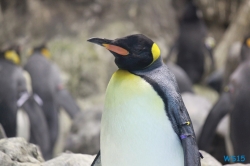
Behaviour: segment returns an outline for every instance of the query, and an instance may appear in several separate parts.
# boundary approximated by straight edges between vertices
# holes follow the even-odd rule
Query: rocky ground
[[[63,153],[57,157],[52,159],[45,162],[38,147],[32,144],[27,143],[23,138],[16,137],[16,138],[1,139],[0,142],[0,165],[3,166],[90,166],[96,155],[80,154],[68,152]],[[215,159],[210,155],[204,151],[200,151],[204,157],[205,158],[201,160],[201,165],[204,166],[222,166],[222,164]],[[226,166],[243,166],[244,164],[229,164]],[[245,164],[246,165],[250,166],[250,164]]]

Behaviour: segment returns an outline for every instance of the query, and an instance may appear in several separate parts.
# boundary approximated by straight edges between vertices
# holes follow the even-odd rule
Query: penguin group
[[[250,145],[249,141],[250,137],[250,132],[247,131],[250,126],[249,120],[250,110],[248,99],[250,96],[248,84],[250,84],[249,80],[250,76],[249,60],[250,52],[250,35],[247,33],[243,39],[232,44],[228,51],[228,55],[224,67],[218,67],[215,71],[215,61],[213,55],[213,49],[215,46],[215,40],[207,35],[207,29],[204,22],[198,13],[198,9],[193,1],[187,1],[182,15],[179,20],[179,34],[175,42],[164,60],[169,68],[174,74],[180,89],[182,89],[181,93],[191,92],[195,93],[193,89],[194,85],[201,84],[212,89],[220,96],[209,112],[205,120],[197,139],[199,149],[208,152],[221,162],[226,164],[228,161],[223,160],[223,156],[237,156],[244,155],[244,163],[250,163]],[[217,134],[218,127],[224,118],[226,123],[227,121],[225,135],[221,135]],[[210,59],[210,71],[206,71],[205,62],[205,55],[208,55]],[[175,63],[171,62],[171,58],[175,50],[177,53]],[[173,67],[181,68],[184,74],[177,73]],[[215,145],[218,140],[218,135],[223,141],[222,145]],[[223,149],[219,149],[218,146],[223,147]]]
[[[46,158],[47,151],[49,147],[48,143],[47,126],[44,120],[40,105],[41,105],[40,98],[36,95],[32,94],[29,89],[28,83],[26,78],[27,74],[21,67],[20,64],[21,64],[20,49],[18,46],[9,46],[1,51],[1,57],[0,61],[1,67],[1,80],[0,78],[1,90],[0,94],[1,98],[0,106],[1,104],[0,115],[0,122],[5,132],[7,137],[14,137],[18,135],[17,130],[18,130],[17,117],[18,113],[23,109],[28,114],[30,121],[30,136],[28,139],[32,142],[40,145],[42,152]]]
[[[225,82],[222,70],[215,71],[215,64],[213,56],[213,49],[215,45],[214,39],[208,36],[205,24],[197,13],[198,9],[193,1],[188,1],[179,24],[179,35],[175,43],[171,48],[166,59],[162,59],[158,45],[147,37],[141,34],[131,35],[116,39],[94,38],[90,38],[88,41],[104,47],[111,52],[115,58],[114,62],[119,69],[113,74],[107,87],[104,108],[101,123],[100,145],[100,150],[93,162],[91,166],[96,166],[100,164],[103,166],[140,166],[145,165],[149,166],[157,165],[196,166],[200,165],[200,158],[204,157],[199,153],[199,149],[210,152],[217,126],[223,117],[228,114],[230,118],[228,126],[229,130],[228,135],[224,137],[227,150],[223,156],[244,155],[244,162],[250,162],[250,146],[249,142],[250,136],[248,129],[250,127],[249,118],[249,112],[250,106],[247,101],[250,96],[249,86],[250,70],[250,35],[246,36],[242,44],[239,54],[240,61],[238,65],[229,71],[228,82]],[[211,87],[220,94],[220,98],[211,109],[201,129],[197,141],[190,117],[181,96],[182,92],[195,93],[192,87],[195,84],[205,84],[205,86],[211,86],[206,76],[212,80],[218,81]],[[205,66],[205,55],[208,55],[210,59],[210,71],[214,71],[215,75],[208,75]],[[175,48],[178,51],[175,64],[169,61]]]
[[[59,70],[56,65],[55,65],[50,61],[51,55],[50,51],[46,47],[45,45],[41,45],[41,46],[34,48],[31,55],[24,66],[24,69],[29,73],[31,78],[32,86],[34,93],[38,95],[41,99],[42,103],[41,107],[43,111],[48,128],[49,141],[50,143],[49,155],[52,156],[54,147],[58,136],[59,128],[59,120],[58,113],[60,107],[64,107],[66,111],[72,119],[80,110],[68,92],[64,87],[61,79]]]
[[[250,162],[250,133],[248,129],[250,125],[249,117],[250,104],[247,100],[250,96],[250,35],[246,35],[236,53],[234,44],[228,54],[228,62],[223,69],[215,69],[215,61],[213,55],[215,44],[214,39],[208,36],[207,28],[203,19],[199,14],[199,9],[192,0],[187,0],[183,13],[179,20],[179,31],[178,36],[167,55],[163,58],[160,48],[152,39],[143,34],[133,34],[113,39],[94,37],[90,38],[86,41],[96,44],[108,50],[114,56],[114,62],[118,69],[113,74],[107,86],[101,121],[100,144],[100,149],[91,165],[92,166],[200,166],[203,156],[200,150],[213,154],[211,147],[217,150],[213,145],[217,131],[217,127],[225,116],[229,116],[228,131],[223,137],[226,147],[225,155],[235,156],[245,155],[245,162]],[[51,159],[59,134],[59,112],[62,107],[72,120],[81,110],[65,86],[60,74],[59,68],[51,60],[52,55],[45,43],[33,48],[25,64],[22,65],[20,46],[11,45],[0,50],[0,138],[19,136],[18,116],[21,112],[27,114],[29,121],[29,129],[26,135],[21,132],[28,141],[39,146],[45,160]],[[190,93],[194,95],[198,95],[194,88],[195,84],[209,87],[220,96],[207,115],[199,133],[194,129],[195,124],[182,97],[183,93]],[[210,72],[206,66],[206,55],[210,58]],[[177,52],[175,60],[173,62],[173,51]],[[224,156],[215,156],[217,159]]]
[[[115,58],[115,63],[118,69],[111,78],[107,88],[103,114],[101,122],[100,150],[91,166],[95,166],[100,164],[103,166],[113,166],[117,165],[124,166],[157,165],[196,166],[200,165],[200,159],[202,156],[199,152],[199,148],[208,152],[217,126],[219,122],[226,114],[230,114],[229,135],[225,137],[228,151],[226,155],[231,155],[244,154],[244,161],[249,162],[248,156],[250,156],[249,147],[250,132],[247,131],[250,125],[248,118],[250,107],[247,96],[250,96],[250,90],[248,86],[250,83],[250,62],[249,58],[250,52],[250,36],[246,36],[243,42],[240,53],[241,62],[232,74],[226,87],[220,98],[211,110],[207,117],[200,135],[198,139],[198,147],[196,142],[196,138],[190,117],[181,97],[181,93],[174,75],[167,66],[163,62],[158,45],[147,37],[141,34],[136,34],[112,40],[103,38],[90,38],[88,41],[104,47],[112,53]]]
[[[50,61],[50,53],[46,46],[43,43],[41,46],[35,47],[23,68],[22,69],[21,62],[20,47],[16,45],[10,45],[0,51],[0,66],[1,68],[0,73],[1,77],[0,82],[1,87],[0,92],[0,123],[7,137],[23,136],[24,131],[23,130],[18,133],[19,124],[18,123],[18,113],[22,111],[28,115],[29,125],[28,133],[26,139],[30,142],[39,146],[44,158],[47,160],[52,158],[56,140],[58,139],[59,125],[58,114],[60,108],[63,108],[69,115],[72,119],[80,110],[80,109],[74,99],[63,85],[63,82],[60,77],[60,72],[56,65]]]

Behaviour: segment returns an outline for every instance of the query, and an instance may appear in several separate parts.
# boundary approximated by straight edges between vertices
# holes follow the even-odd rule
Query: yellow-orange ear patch
[[[105,48],[120,55],[124,55],[125,56],[129,54],[129,52],[125,49],[121,47],[109,44],[102,44]]]
[[[51,59],[51,54],[49,50],[45,48],[44,47],[41,51],[41,52],[45,57],[49,59],[50,57]]]
[[[246,44],[249,48],[250,46],[250,39],[249,37],[246,41]]]
[[[152,46],[151,50],[153,57],[153,62],[157,60],[160,56],[160,50],[157,44],[155,42]]]
[[[15,51],[11,50],[7,51],[6,50],[4,57],[5,55],[5,59],[9,60],[18,65],[19,63],[20,65],[20,59],[18,55]]]

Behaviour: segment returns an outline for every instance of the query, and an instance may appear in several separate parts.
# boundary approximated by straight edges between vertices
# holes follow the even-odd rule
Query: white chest
[[[150,84],[149,84],[138,76],[133,75],[126,71],[118,70],[113,76],[108,86],[106,94],[105,107],[102,118],[101,131],[101,154],[102,166],[171,166],[184,166],[183,150],[178,137],[174,131],[164,109],[164,104],[162,100],[153,89]]]

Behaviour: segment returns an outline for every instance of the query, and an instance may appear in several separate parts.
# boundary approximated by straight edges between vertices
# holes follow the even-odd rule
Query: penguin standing
[[[31,142],[39,146],[43,155],[46,160],[48,151],[49,147],[49,143],[48,130],[45,119],[36,95],[32,95],[27,85],[28,83],[25,77],[28,77],[28,74],[24,72],[20,66],[21,61],[20,54],[20,47],[16,45],[11,45],[2,52],[0,54],[0,84],[2,88],[0,90],[0,120],[6,133],[7,137],[11,137],[20,136],[25,138]],[[24,117],[19,115],[25,115],[26,112],[29,119],[23,119]]]
[[[57,140],[59,131],[59,120],[58,113],[60,105],[63,106],[72,119],[80,110],[76,103],[68,92],[63,86],[62,81],[60,77],[60,72],[56,65],[51,62],[50,59],[51,55],[49,51],[44,44],[40,46],[35,48],[34,49],[32,54],[29,58],[27,62],[23,68],[29,73],[31,77],[32,87],[34,94],[38,95],[42,100],[42,108],[49,130],[50,144],[50,148],[48,156],[53,156],[53,150]]]
[[[17,132],[17,121],[16,123],[17,115],[17,109],[18,111],[17,101],[21,92],[26,90],[24,86],[22,86],[25,81],[22,76],[22,72],[21,68],[16,65],[20,63],[20,59],[18,55],[15,51],[15,50],[7,48],[7,49],[0,52],[0,87],[1,85],[0,92],[0,122],[2,125],[7,137],[15,137]]]
[[[141,34],[138,34],[112,40],[97,38],[92,38],[87,41],[106,47],[115,57],[115,62],[119,69],[113,75],[107,87],[104,110],[101,123],[101,147],[100,151],[92,164],[94,166],[101,161],[102,166],[157,166],[155,165],[167,166],[171,165],[176,166],[200,166],[200,157],[192,124],[189,116],[178,90],[176,81],[173,75],[164,64],[160,55],[160,49],[152,40]]]
[[[187,2],[183,15],[180,20],[179,27],[179,35],[174,45],[167,56],[166,61],[170,60],[173,50],[177,49],[177,57],[176,64],[182,68],[187,74],[193,83],[199,83],[202,79],[205,69],[205,54],[209,55],[211,59],[211,65],[213,70],[214,66],[214,61],[212,53],[212,47],[214,44],[213,38],[206,38],[207,33],[206,26],[202,19],[197,15],[198,10],[193,1],[189,1],[191,2]]]

